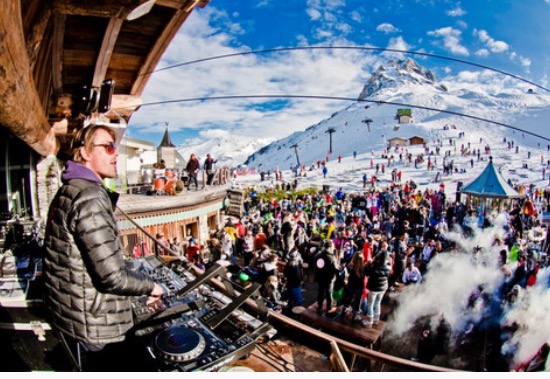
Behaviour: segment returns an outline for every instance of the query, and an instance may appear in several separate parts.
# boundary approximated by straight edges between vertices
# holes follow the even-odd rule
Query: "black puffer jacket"
[[[95,344],[103,344],[122,341],[126,332],[133,326],[132,310],[129,296],[149,295],[154,287],[154,283],[144,276],[130,270],[125,266],[119,240],[114,210],[118,194],[107,190],[92,171],[81,165],[69,162],[63,176],[64,185],[60,188],[50,206],[45,238],[44,274],[45,278],[45,302],[51,313],[53,326],[58,330],[78,340]]]
[[[315,267],[315,282],[322,283],[326,284],[335,281],[338,270],[338,266],[334,254],[331,250],[325,248],[314,257]]]
[[[391,273],[391,262],[386,251],[380,251],[375,257],[373,261],[365,266],[365,274],[368,278],[367,285],[367,289],[374,292],[380,292],[388,290],[388,278]]]

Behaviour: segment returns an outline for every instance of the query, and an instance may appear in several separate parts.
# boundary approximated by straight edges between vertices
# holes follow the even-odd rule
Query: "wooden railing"
[[[459,370],[426,364],[394,356],[361,346],[346,340],[330,335],[277,312],[269,310],[269,322],[277,329],[284,329],[288,336],[295,336],[301,333],[306,334],[308,338],[301,339],[302,344],[306,345],[306,341],[310,343],[312,348],[317,351],[331,351],[331,343],[336,343],[339,349],[350,354],[354,363],[358,357],[379,363],[380,371],[389,366],[398,368],[404,371],[425,372],[461,372]],[[210,283],[214,285],[221,291],[225,291],[225,286],[219,279],[211,279]],[[257,312],[261,313],[255,301],[248,299],[246,305]],[[200,275],[205,272],[198,268],[192,267],[198,277]],[[349,370],[353,369],[352,363]],[[372,364],[367,365],[372,367]]]

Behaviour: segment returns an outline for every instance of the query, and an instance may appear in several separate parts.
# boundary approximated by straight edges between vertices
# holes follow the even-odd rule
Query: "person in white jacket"
[[[422,275],[419,269],[414,265],[413,261],[409,260],[407,263],[406,269],[404,271],[402,278],[402,282],[406,285],[414,284],[419,283],[422,281]]]

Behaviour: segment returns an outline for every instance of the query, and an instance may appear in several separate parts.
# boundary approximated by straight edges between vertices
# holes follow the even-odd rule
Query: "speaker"
[[[72,113],[73,117],[78,117],[82,114],[86,114],[89,106],[90,101],[92,94],[91,88],[87,85],[83,85],[78,88],[73,97],[73,102]]]
[[[98,105],[99,95],[98,89],[89,87],[88,85],[81,85],[76,92],[73,97],[72,114],[73,117],[78,117],[81,115],[89,116],[93,111],[97,110]]]
[[[100,89],[99,97],[98,110],[100,113],[104,113],[108,112],[111,108],[111,104],[115,81],[112,78],[107,80],[103,81]]]

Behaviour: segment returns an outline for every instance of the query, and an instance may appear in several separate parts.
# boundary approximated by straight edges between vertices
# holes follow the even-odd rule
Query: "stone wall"
[[[43,158],[36,166],[36,181],[38,209],[38,216],[45,222],[47,219],[47,215],[49,206],[61,184],[61,175],[63,167],[60,161],[53,155]]]

